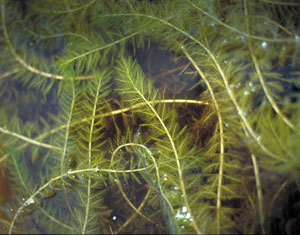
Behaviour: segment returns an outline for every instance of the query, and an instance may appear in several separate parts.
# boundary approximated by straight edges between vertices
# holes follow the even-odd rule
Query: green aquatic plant
[[[296,233],[299,211],[286,217],[286,207],[297,207],[300,201],[289,196],[299,195],[300,149],[300,111],[299,92],[300,4],[296,1],[218,1],[196,0],[106,1],[58,0],[34,1],[1,0],[0,77],[0,134],[1,172],[7,176],[11,195],[3,201],[0,220],[3,233],[186,233],[198,234],[243,233],[273,233],[279,230],[285,233]]]

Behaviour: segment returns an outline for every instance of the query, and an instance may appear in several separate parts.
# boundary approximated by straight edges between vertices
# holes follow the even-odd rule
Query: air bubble
[[[187,212],[187,208],[188,207],[184,206],[182,208],[182,213],[186,213]]]
[[[94,172],[96,172],[96,174],[99,170],[99,166],[96,166],[96,169],[95,167]]]
[[[165,173],[162,175],[164,176],[164,180],[167,180],[167,174]]]
[[[192,218],[191,217],[191,213],[187,212],[189,213],[187,213],[185,218],[188,219]]]
[[[242,85],[241,84],[239,81],[238,85],[237,83],[235,87],[238,88]]]
[[[118,218],[115,216],[112,217],[113,221],[114,221]]]
[[[257,139],[258,142],[260,142],[262,137],[260,136],[258,136]]]
[[[249,95],[249,91],[247,90],[245,90],[244,93],[245,96]]]
[[[35,204],[34,203],[34,199],[33,198],[29,198],[25,203],[25,205]]]
[[[251,90],[252,92],[256,92],[256,88],[254,86]]]
[[[266,49],[268,45],[267,42],[262,42],[262,44],[261,44],[264,49]]]
[[[224,39],[222,42],[223,46],[225,43],[226,45],[228,41],[226,40],[228,39]]]
[[[67,173],[70,174],[72,171],[72,169],[69,169]]]
[[[183,219],[184,217],[184,216],[180,211],[178,208],[176,215],[175,214],[175,218],[179,219]]]
[[[227,123],[225,123],[225,127],[229,127],[229,124]]]
[[[249,82],[248,85],[251,87],[254,85],[253,82]]]

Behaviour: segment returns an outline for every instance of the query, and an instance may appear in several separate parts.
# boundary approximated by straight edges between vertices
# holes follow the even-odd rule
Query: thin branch
[[[255,179],[256,184],[257,198],[258,200],[259,214],[261,229],[261,231],[264,235],[265,233],[264,226],[264,221],[263,202],[263,198],[262,187],[260,177],[259,169],[256,156],[252,153],[251,154],[251,158],[253,166]],[[249,134],[244,124],[242,123],[241,123],[243,128],[244,128],[246,136],[247,136],[248,138]]]
[[[184,203],[187,208],[188,212],[192,214],[192,213],[188,200],[184,182],[183,178],[182,169],[179,158],[178,152],[177,150],[174,142],[169,131],[164,122],[160,116],[151,104],[145,97],[139,89],[134,83],[134,79],[130,73],[130,71],[126,70],[127,71],[123,71],[126,73],[129,80],[133,87],[136,92],[147,105],[156,117],[158,120],[168,138],[172,148],[177,166],[177,168],[179,179],[180,188],[183,195],[183,197]],[[193,218],[192,223],[192,224],[195,230],[198,234],[202,234],[195,220]]]
[[[24,208],[31,204],[35,202],[34,199],[40,192],[51,184],[51,183],[56,181],[68,175],[77,174],[84,172],[95,171],[95,168],[91,168],[91,169],[78,170],[74,171],[70,171],[61,175],[58,176],[51,179],[46,183],[42,186],[29,197],[17,211],[14,216],[10,225],[9,232],[9,234],[12,234],[12,230],[14,226],[14,224],[18,216],[18,215],[22,213]]]
[[[29,195],[31,194],[31,190],[27,187],[23,177],[21,173],[17,162],[15,158],[13,157],[12,157],[16,172],[21,183],[25,190]],[[42,211],[48,218],[61,226],[66,228],[70,230],[71,231],[73,231],[73,228],[70,226],[58,220],[51,215],[39,205],[37,205],[38,209]]]
[[[202,9],[193,3],[189,0],[186,0],[197,9],[207,16],[212,19],[219,24],[227,28],[232,31],[236,32],[246,37],[247,38],[251,38],[256,39],[262,41],[266,41],[279,43],[286,42],[293,42],[296,40],[293,38],[269,38],[258,36],[252,35],[248,33],[245,33],[236,28],[233,27],[225,23],[224,23],[212,15]]]
[[[1,14],[3,29],[4,36],[8,46],[11,52],[15,58],[23,67],[31,72],[45,77],[60,80],[62,80],[66,78],[64,76],[50,73],[39,70],[28,64],[18,55],[14,49],[9,37],[6,25],[5,11],[5,7],[4,0],[0,0],[2,1],[1,10]],[[95,49],[70,59],[66,62],[64,63],[69,63],[77,59],[87,55],[106,48],[110,47],[123,41],[140,33],[142,31],[139,31],[115,41],[104,46],[99,47]],[[92,79],[96,77],[93,75],[88,75],[84,76],[79,76],[73,79],[77,80],[81,80]]]
[[[3,30],[4,36],[7,44],[11,52],[17,61],[26,69],[34,73],[45,77],[50,78],[61,80],[64,79],[64,76],[60,75],[58,75],[42,71],[39,70],[26,63],[16,52],[14,49],[9,37],[6,25],[5,11],[5,7],[4,0],[1,0],[2,4],[1,5],[1,14]],[[87,79],[94,78],[94,76],[84,76],[80,77],[77,77],[77,79]]]
[[[117,115],[126,112],[139,108],[143,106],[148,105],[144,102],[140,102],[142,103],[139,103],[129,107],[123,108],[102,114],[96,115],[93,117],[84,118],[75,122],[71,123],[71,127],[72,126],[85,122],[92,120],[94,118],[99,118]],[[192,104],[205,105],[209,105],[209,103],[204,101],[195,100],[183,99],[165,99],[163,100],[159,100],[149,101],[150,104],[163,103],[171,104],[175,103],[184,104]],[[42,139],[47,136],[53,134],[62,129],[66,128],[66,124],[58,127],[40,135],[35,139]]]
[[[149,167],[132,170],[124,170],[124,171],[108,169],[100,169],[97,167],[93,168],[89,168],[85,169],[75,170],[74,171],[70,170],[69,171],[65,173],[50,179],[48,182],[43,185],[38,189],[27,199],[23,205],[19,207],[10,224],[9,233],[10,235],[12,232],[12,230],[14,226],[14,224],[19,214],[22,213],[24,208],[33,203],[34,203],[34,199],[41,191],[47,187],[52,183],[63,178],[64,177],[70,175],[78,174],[86,172],[95,172],[95,173],[99,172],[103,172],[122,173],[129,173],[133,172],[146,170]]]
[[[94,126],[95,120],[95,116],[98,100],[99,95],[103,77],[100,77],[97,88],[96,93],[93,110],[92,117],[93,117],[91,121],[89,137],[88,148],[88,167],[91,167],[92,153],[92,141]],[[88,177],[87,200],[85,218],[82,230],[82,234],[85,234],[85,232],[88,220],[90,205],[91,184],[91,179],[92,178]]]
[[[165,195],[162,189],[160,182],[159,168],[158,167],[155,159],[153,156],[151,151],[145,146],[141,144],[135,143],[127,143],[119,146],[113,151],[111,159],[111,166],[112,166],[114,159],[114,158],[116,154],[120,149],[125,147],[130,146],[134,147],[134,146],[142,148],[146,151],[152,162],[153,162],[156,173],[158,187],[161,194],[164,199],[167,203],[173,213],[173,208],[167,197]],[[122,186],[118,180],[117,179],[117,183],[120,190],[123,196],[132,209],[141,216],[148,221],[152,223],[154,222],[148,218],[141,213],[130,201],[126,195],[122,188]]]
[[[118,228],[118,230],[113,233],[115,234],[119,234],[121,230],[122,231],[128,224],[129,226],[129,223],[133,221],[133,220],[137,215],[138,213],[135,211],[126,222],[122,224],[122,226]],[[146,195],[145,196],[142,202],[136,210],[140,212],[144,206],[149,197],[151,192],[151,188],[149,188]]]
[[[51,149],[57,149],[61,150],[62,149],[56,146],[51,145],[43,143],[39,141],[31,139],[25,136],[18,134],[14,132],[10,131],[4,127],[5,128],[0,127],[0,132],[2,132],[2,133],[10,135],[29,143],[32,144],[46,148]]]
[[[132,37],[133,37],[138,34],[142,32],[143,31],[140,31],[136,32],[130,35],[124,37],[120,39],[106,45],[98,47],[90,51],[88,51],[84,53],[67,60],[61,64],[67,64],[80,58],[84,57],[88,55],[96,52],[100,50],[102,50],[106,48],[108,48],[117,44]]]
[[[23,69],[17,68],[14,69],[6,72],[5,72],[1,74],[0,75],[0,80],[5,78],[13,74],[17,73]]]
[[[267,86],[266,85],[265,81],[262,74],[256,57],[253,51],[253,46],[252,48],[251,40],[248,40],[248,44],[250,52],[256,71],[260,82],[266,96],[272,106],[275,111],[280,117],[290,128],[294,130],[296,129],[295,127],[289,119],[282,113],[277,104],[271,95]],[[246,1],[244,1],[245,16],[246,20],[247,31],[250,32],[248,16],[248,11]]]
[[[222,187],[222,183],[224,167],[224,138],[223,121],[220,110],[219,105],[215,97],[214,91],[213,90],[208,80],[205,75],[196,63],[192,58],[190,54],[188,53],[184,47],[182,47],[182,49],[185,54],[190,61],[201,77],[205,82],[211,96],[218,118],[219,127],[220,139],[220,161],[218,181],[217,203],[216,209],[217,219],[217,234],[220,234],[220,213],[221,205]]]
[[[263,208],[262,191],[261,183],[260,179],[259,170],[257,163],[256,156],[253,154],[251,154],[251,157],[253,164],[255,179],[257,191],[258,203],[259,210],[259,214],[261,229],[262,233],[265,234],[264,227],[264,217]]]
[[[71,99],[72,98],[68,112],[68,114],[66,128],[63,150],[62,151],[60,165],[61,174],[63,174],[65,166],[65,159],[67,152],[68,143],[70,130],[71,125],[71,121],[73,113],[73,111],[75,103],[76,93],[75,94],[74,80],[72,80],[72,95]],[[66,202],[67,206],[72,215],[75,219],[75,220],[77,219],[70,204],[68,196],[68,191],[67,191],[64,183],[63,182],[63,186]]]

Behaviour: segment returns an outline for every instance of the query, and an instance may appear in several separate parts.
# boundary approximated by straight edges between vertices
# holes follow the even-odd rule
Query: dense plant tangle
[[[169,233],[198,234],[299,232],[299,210],[300,174],[300,102],[299,98],[300,80],[300,5],[298,1],[244,0],[173,0],[127,1],[107,0],[62,0],[30,1],[1,0],[0,75],[0,148],[1,174],[7,178],[4,184],[9,184],[10,195],[1,200],[1,230],[5,233]]]

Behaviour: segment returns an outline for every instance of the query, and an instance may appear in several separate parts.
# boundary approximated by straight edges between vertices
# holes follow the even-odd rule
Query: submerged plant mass
[[[223,234],[274,233],[291,234],[299,233],[300,114],[300,5],[299,1],[248,0],[151,0],[147,1],[129,0],[124,1],[110,0],[54,0],[34,1],[1,0],[0,52],[0,152],[1,174],[5,179],[3,184],[10,193],[1,199],[0,230],[4,233],[71,233],[75,234],[100,233],[136,233]]]

